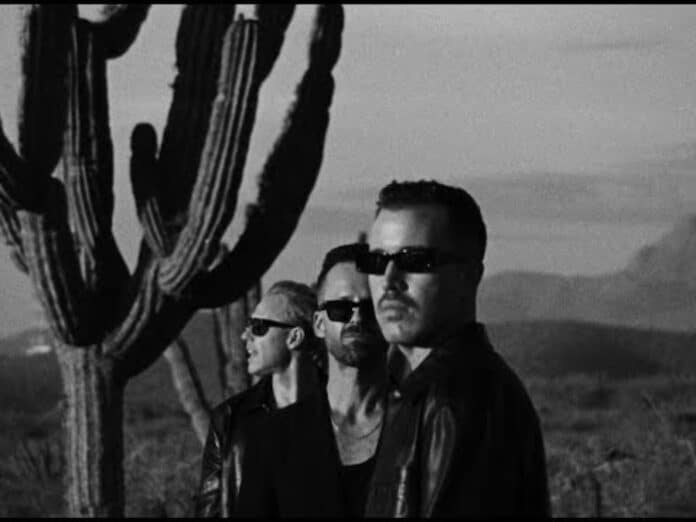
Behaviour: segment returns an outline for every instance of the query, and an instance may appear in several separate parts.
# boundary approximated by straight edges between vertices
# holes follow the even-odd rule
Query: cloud
[[[578,39],[572,40],[561,46],[561,50],[570,53],[593,53],[616,52],[633,52],[650,51],[667,46],[670,41],[663,39],[630,37],[626,38],[607,40],[600,40]]]
[[[471,193],[480,204],[485,219],[518,219],[565,223],[608,224],[632,225],[673,223],[689,210],[688,188],[694,180],[685,176],[664,174],[656,172],[650,174],[640,173],[575,174],[544,172],[533,172],[502,175],[492,178],[473,177],[441,179],[441,181],[463,187]],[[365,208],[365,201],[375,201],[380,186],[354,186],[346,190],[324,195],[321,200],[343,208]]]

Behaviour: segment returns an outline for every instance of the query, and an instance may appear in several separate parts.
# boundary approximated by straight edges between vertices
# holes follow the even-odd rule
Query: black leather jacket
[[[392,378],[387,408],[387,419],[377,456],[377,460],[366,507],[366,515],[383,517],[478,516],[550,516],[550,510],[544,448],[538,417],[522,383],[490,345],[483,325],[476,323],[467,328],[461,336],[436,349],[398,386]],[[403,355],[393,346],[388,355],[390,363]]]
[[[267,413],[276,409],[272,391],[271,376],[267,376],[243,392],[232,397],[218,405],[211,413],[210,426],[203,453],[199,491],[196,501],[195,513],[197,517],[228,517],[233,514],[242,478],[242,462],[247,441],[260,426]]]

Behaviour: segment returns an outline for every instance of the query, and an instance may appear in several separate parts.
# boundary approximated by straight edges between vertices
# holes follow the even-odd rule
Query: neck
[[[352,420],[368,417],[375,413],[381,413],[383,396],[386,385],[386,367],[382,358],[376,361],[368,367],[362,367],[358,368],[345,365],[339,362],[329,353],[328,360],[328,371],[327,394],[331,409],[339,416]]]
[[[316,370],[312,362],[300,354],[293,353],[290,362],[285,369],[272,373],[272,388],[275,401],[278,408],[289,406],[308,394],[318,386],[318,378]]]
[[[397,347],[404,356],[406,364],[401,374],[403,378],[416,369],[427,357],[435,347],[445,344],[452,339],[460,336],[469,328],[476,323],[475,315],[467,314],[463,320],[455,325],[451,330],[441,329],[441,334],[433,338],[428,346],[408,345],[404,345],[398,344]]]
[[[405,366],[401,372],[401,377],[404,378],[418,367],[427,357],[431,352],[433,348],[425,347],[412,346],[396,345],[405,358]]]

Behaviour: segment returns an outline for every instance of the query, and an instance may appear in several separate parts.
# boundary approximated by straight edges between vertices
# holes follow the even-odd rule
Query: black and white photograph
[[[696,517],[696,5],[676,4],[5,4],[0,5],[0,517],[331,518],[631,517]]]

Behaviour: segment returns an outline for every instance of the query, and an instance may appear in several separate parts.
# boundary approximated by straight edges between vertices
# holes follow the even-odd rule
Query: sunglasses
[[[440,266],[448,264],[463,263],[469,262],[464,257],[451,253],[428,247],[405,247],[397,252],[389,254],[378,251],[366,251],[359,253],[356,262],[357,269],[361,272],[374,275],[383,275],[390,261],[393,260],[396,266],[400,271],[414,273],[432,273]]]
[[[247,320],[247,326],[246,326],[255,337],[262,337],[269,331],[270,327],[286,327],[291,328],[299,325],[288,324],[268,319],[252,317]]]
[[[369,320],[374,318],[374,308],[370,299],[366,299],[356,302],[345,300],[333,300],[325,301],[317,309],[326,311],[328,318],[332,321],[345,323],[349,322],[352,317],[354,308],[359,308],[361,316],[365,319]]]

